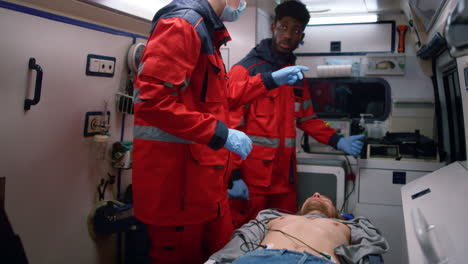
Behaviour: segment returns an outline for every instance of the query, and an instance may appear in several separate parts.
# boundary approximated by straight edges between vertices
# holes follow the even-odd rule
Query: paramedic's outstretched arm
[[[298,81],[298,80],[302,80],[304,77],[304,73],[303,75],[302,71],[308,71],[309,69],[308,67],[297,65],[293,66],[291,66],[283,68],[272,73],[272,77],[275,82],[277,85],[281,85],[285,84],[292,85]]]
[[[310,69],[303,66],[289,66],[274,72],[267,72],[261,73],[251,76],[248,70],[240,65],[236,65],[229,71],[229,106],[232,111],[237,111],[238,108],[251,102],[261,96],[266,94],[267,92],[284,84],[292,84],[298,80],[304,78],[302,71],[306,71]]]
[[[178,101],[178,94],[183,92],[199,60],[201,43],[196,31],[185,19],[175,18],[162,20],[158,23],[153,33],[155,37],[151,38],[147,45],[147,49],[153,51],[145,53],[142,59],[138,77],[135,83],[135,112],[139,112],[140,117],[135,125],[146,126],[154,126],[177,137],[198,143],[207,144],[214,149],[219,149],[224,145],[228,136],[228,129],[225,123],[218,120],[211,114],[190,110],[183,104]],[[222,89],[222,87],[213,87],[213,89]]]

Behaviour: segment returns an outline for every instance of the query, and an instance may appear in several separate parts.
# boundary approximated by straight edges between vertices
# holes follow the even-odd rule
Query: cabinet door
[[[403,213],[402,207],[398,206],[379,205],[369,204],[358,204],[355,213],[356,215],[363,216],[370,220],[375,227],[379,229],[382,235],[387,241],[390,247],[389,251],[383,255],[384,263],[395,264],[408,264],[408,257],[404,226]],[[419,264],[418,262],[413,264]]]
[[[425,175],[430,172],[418,171],[405,171],[377,169],[366,169],[362,168],[359,172],[359,203],[390,205],[402,206],[401,193],[401,187],[405,184]]]

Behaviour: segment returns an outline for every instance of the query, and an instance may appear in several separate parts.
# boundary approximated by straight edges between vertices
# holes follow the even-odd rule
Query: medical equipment
[[[302,152],[299,148],[301,147],[304,152],[313,153],[333,154],[337,154],[341,155],[343,152],[335,149],[331,146],[321,143],[310,137],[304,132],[301,140],[298,140],[298,142],[301,142],[301,146],[299,146],[297,151]],[[336,129],[338,133],[346,137],[350,135],[351,123],[350,119],[321,119],[330,127]]]
[[[90,212],[88,216],[88,231],[91,237],[94,239],[114,233],[123,232],[136,229],[140,223],[133,215],[133,207],[131,204],[127,204],[114,200],[103,200],[96,204],[96,205]]]
[[[146,46],[144,43],[136,43],[131,46],[128,51],[127,56],[127,63],[129,68],[135,76],[137,73],[139,64],[143,56],[143,53]]]
[[[365,154],[368,159],[381,159],[404,160],[416,160],[437,162],[439,159],[437,144],[431,139],[420,134],[420,133],[417,129],[414,133],[408,132],[390,133],[386,133],[384,137],[379,139],[371,138],[367,140],[367,145]]]
[[[94,119],[93,121],[99,120],[99,123],[93,125],[97,125],[97,134],[94,135],[94,142],[96,153],[96,159],[101,160],[105,160],[107,152],[107,147],[110,136],[108,135],[109,127],[110,129],[109,114],[110,114],[107,110],[107,101],[104,101],[104,110],[105,111],[101,112],[102,116],[100,119]]]
[[[133,142],[131,141],[125,141],[121,142],[115,142],[112,146],[112,163],[113,167],[118,168],[125,169],[129,169],[132,167],[132,163],[131,150],[133,147]]]
[[[134,114],[133,103],[133,85],[135,77],[138,75],[138,71],[140,62],[143,56],[144,51],[147,46],[143,43],[136,43],[129,47],[127,54],[127,64],[130,71],[127,78],[127,82],[123,90],[116,93],[116,107],[117,111],[122,113],[129,114]]]

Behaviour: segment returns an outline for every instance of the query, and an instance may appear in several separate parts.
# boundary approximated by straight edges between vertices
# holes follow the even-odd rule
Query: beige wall
[[[117,29],[147,36],[151,26],[150,22],[148,22],[138,19],[120,14],[104,9],[95,7],[91,5],[72,0],[9,0],[8,2],[14,3],[64,16],[81,20]]]

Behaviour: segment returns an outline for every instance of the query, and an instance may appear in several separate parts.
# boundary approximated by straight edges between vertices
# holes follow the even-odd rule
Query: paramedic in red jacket
[[[237,128],[246,133],[253,140],[253,148],[247,159],[241,162],[240,170],[233,170],[231,187],[228,191],[230,199],[231,211],[235,228],[239,227],[250,219],[254,219],[259,211],[268,208],[275,208],[284,209],[293,213],[297,211],[296,188],[297,175],[296,170],[296,126],[320,142],[334,147],[356,157],[363,145],[362,135],[345,138],[337,134],[335,129],[330,128],[315,116],[306,79],[302,79],[291,85],[284,85],[277,89],[269,91],[267,95],[231,113],[234,119],[239,121]],[[237,64],[230,70],[230,80],[234,82],[240,82],[260,73],[274,71],[295,64],[296,57],[292,54],[304,36],[303,32],[310,18],[309,14],[304,4],[297,1],[286,1],[276,7],[275,12],[275,20],[271,27],[272,33],[272,39],[265,39]]]
[[[135,124],[132,180],[134,193],[134,215],[147,225],[151,241],[151,256],[153,263],[201,263],[231,239],[232,223],[227,195],[227,185],[230,174],[230,157],[233,152],[245,159],[251,149],[251,140],[242,132],[229,128],[229,107],[245,104],[283,83],[292,83],[304,76],[299,71],[308,69],[300,66],[290,67],[274,73],[270,72],[260,73],[242,82],[230,84],[236,87],[231,95],[227,86],[227,76],[219,49],[230,37],[222,21],[235,21],[246,7],[245,0],[175,0],[158,12],[154,18],[150,36],[140,66],[134,89]]]

